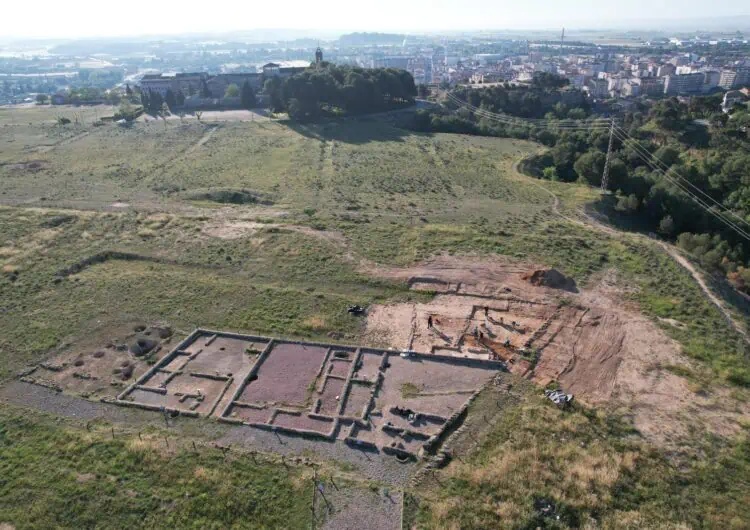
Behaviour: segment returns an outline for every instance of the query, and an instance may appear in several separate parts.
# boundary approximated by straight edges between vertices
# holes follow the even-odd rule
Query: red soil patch
[[[258,380],[251,381],[243,391],[239,401],[248,402],[261,402],[284,403],[292,405],[303,405],[308,398],[308,387],[314,380],[319,370],[327,351],[326,347],[282,343],[275,345],[257,372]]]
[[[344,410],[343,415],[351,417],[361,417],[365,406],[366,406],[370,399],[371,389],[368,385],[353,383],[350,388]]]
[[[323,392],[320,393],[321,405],[319,411],[320,414],[329,415],[336,415],[344,388],[344,381],[342,380],[327,378]],[[338,395],[339,400],[335,399]]]
[[[258,409],[246,407],[238,407],[234,406],[231,410],[230,417],[250,423],[266,423],[272,412],[268,409]]]
[[[163,372],[157,372],[145,382],[144,386],[155,388],[159,388],[166,381],[170,374]]]
[[[371,381],[375,381],[380,370],[379,370],[382,360],[382,354],[370,353],[363,353],[360,357],[360,363],[354,374],[354,378]]]
[[[245,351],[249,343],[244,340],[232,338],[218,337],[208,346],[203,346],[201,352],[185,367],[192,372],[196,372],[225,375],[230,374],[236,374],[249,369],[254,362],[255,357],[248,355]]]
[[[312,418],[304,414],[292,414],[284,412],[278,412],[272,424],[293,429],[298,429],[319,432],[323,434],[328,434],[334,426],[335,422],[316,418]]]
[[[351,361],[342,360],[338,359],[331,359],[330,364],[332,368],[328,374],[341,377],[346,377],[351,369],[352,363]]]

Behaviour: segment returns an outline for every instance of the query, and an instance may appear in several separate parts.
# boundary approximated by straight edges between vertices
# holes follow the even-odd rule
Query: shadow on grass
[[[280,122],[278,123],[306,137],[324,141],[334,141],[351,144],[366,144],[372,142],[402,142],[404,137],[413,134],[412,132],[394,127],[386,123],[380,122],[375,119],[371,122],[362,124],[361,117],[356,121],[349,119],[339,119],[315,123],[309,123],[305,124],[291,121]]]
[[[614,195],[603,195],[598,200],[584,204],[584,210],[586,214],[596,219],[603,224],[619,230],[639,233],[649,236],[653,236],[653,228],[645,218],[642,213],[631,215],[621,212],[616,209],[617,199]]]

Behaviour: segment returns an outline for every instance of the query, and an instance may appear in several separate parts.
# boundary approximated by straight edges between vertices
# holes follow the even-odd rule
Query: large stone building
[[[140,82],[140,87],[142,91],[147,92],[159,93],[163,98],[169,89],[174,93],[181,91],[186,95],[200,92],[203,85],[210,77],[207,73],[200,72],[198,73],[179,73],[171,75],[159,74],[152,74],[144,75]]]
[[[216,98],[223,98],[227,88],[232,84],[236,85],[240,88],[247,82],[256,93],[262,88],[263,78],[263,74],[255,72],[250,73],[242,73],[220,74],[210,77],[207,81],[207,86],[211,97]]]
[[[186,96],[194,95],[202,95],[208,90],[208,97],[219,99],[224,97],[227,87],[234,84],[241,88],[246,82],[257,92],[261,90],[265,81],[271,77],[280,77],[285,78],[302,72],[307,68],[303,66],[286,66],[275,63],[268,63],[261,68],[262,72],[232,73],[213,75],[203,72],[196,73],[158,74],[145,75],[140,82],[140,88],[145,92],[159,93],[163,98],[169,89],[175,94],[180,91]],[[318,63],[323,61],[322,51],[315,54]]]

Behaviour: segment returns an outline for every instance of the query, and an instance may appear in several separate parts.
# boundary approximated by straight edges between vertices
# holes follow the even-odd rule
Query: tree
[[[565,77],[553,73],[543,72],[539,72],[534,74],[532,81],[532,86],[541,89],[557,89],[569,85],[569,80]]]
[[[553,181],[559,181],[559,177],[555,166],[552,166],[544,168],[543,173],[543,177],[548,180]]]
[[[241,99],[241,106],[246,109],[252,109],[256,107],[257,103],[254,91],[247,81],[245,81],[242,86],[240,97]]]
[[[185,104],[185,96],[182,90],[178,90],[178,91],[175,95],[176,106],[179,107],[183,107]]]
[[[152,115],[158,115],[163,108],[164,100],[159,92],[154,92],[149,95],[150,105],[150,110]]]
[[[673,219],[669,214],[660,220],[659,227],[659,232],[667,236],[673,235],[675,228],[675,224]]]
[[[110,103],[110,104],[114,106],[119,104],[122,99],[122,95],[117,91],[113,89],[107,92],[107,99]]]
[[[298,99],[292,97],[287,103],[287,107],[289,118],[298,121],[303,121],[304,113],[301,105]]]
[[[579,178],[591,185],[596,186],[601,185],[601,179],[606,159],[606,155],[599,151],[592,150],[585,153],[578,158],[574,165],[574,169]]]
[[[164,102],[158,115],[163,121],[166,131],[167,125],[167,118],[170,114],[170,110],[166,102]]]
[[[135,120],[136,116],[132,106],[127,99],[122,99],[116,117],[120,119],[124,119],[127,121],[131,121]]]
[[[573,169],[576,156],[576,145],[569,141],[559,141],[551,151],[554,163],[557,168],[558,173],[563,180],[573,180],[575,176]]]
[[[651,110],[651,116],[659,128],[671,131],[676,131],[684,129],[688,121],[687,113],[688,115],[687,107],[681,103],[675,98],[671,98],[656,103]]]
[[[141,103],[144,109],[144,110],[148,111],[150,108],[150,103],[149,92],[145,91],[142,91],[140,97]]]
[[[564,104],[560,102],[554,106],[554,113],[558,119],[564,119],[568,117],[569,110],[567,105]]]
[[[574,120],[582,120],[586,118],[586,111],[580,107],[576,107],[569,110],[567,118]]]
[[[174,92],[170,89],[168,89],[165,96],[164,100],[164,104],[166,104],[169,109],[172,110],[176,108],[177,104]]]
[[[48,96],[44,94],[38,94],[36,97],[36,102],[41,105],[46,104],[48,101]]]
[[[133,96],[133,91],[129,85],[130,84],[126,84],[126,96],[129,98]]]
[[[282,95],[282,84],[280,78],[276,76],[274,76],[265,81],[264,86],[264,91],[269,97],[271,111],[282,111],[284,108],[284,103]]]
[[[211,98],[211,93],[208,87],[207,83],[205,79],[202,79],[201,82],[200,97],[203,98]]]
[[[628,196],[620,196],[616,206],[616,210],[621,212],[630,213],[637,211],[640,205],[640,202],[635,194],[632,194]]]
[[[239,87],[235,83],[228,85],[225,91],[224,96],[226,98],[234,97],[238,97],[240,95],[240,91]]]

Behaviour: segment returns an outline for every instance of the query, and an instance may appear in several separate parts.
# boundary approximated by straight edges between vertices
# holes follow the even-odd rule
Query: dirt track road
[[[680,252],[675,246],[662,241],[657,241],[667,254],[671,256],[674,260],[689,272],[709,299],[721,312],[735,330],[743,337],[746,342],[750,343],[747,333],[742,323],[734,317],[720,297],[711,291],[702,274]],[[528,178],[533,184],[548,193],[553,199],[552,208],[553,212],[570,222],[598,230],[616,237],[624,237],[624,233],[603,224],[594,218],[581,211],[581,215],[585,220],[568,217],[559,210],[560,200],[553,192],[544,186],[536,179],[524,175],[518,171],[519,161],[513,164],[513,171],[520,176]],[[653,241],[649,238],[638,234],[627,234],[635,237]]]

